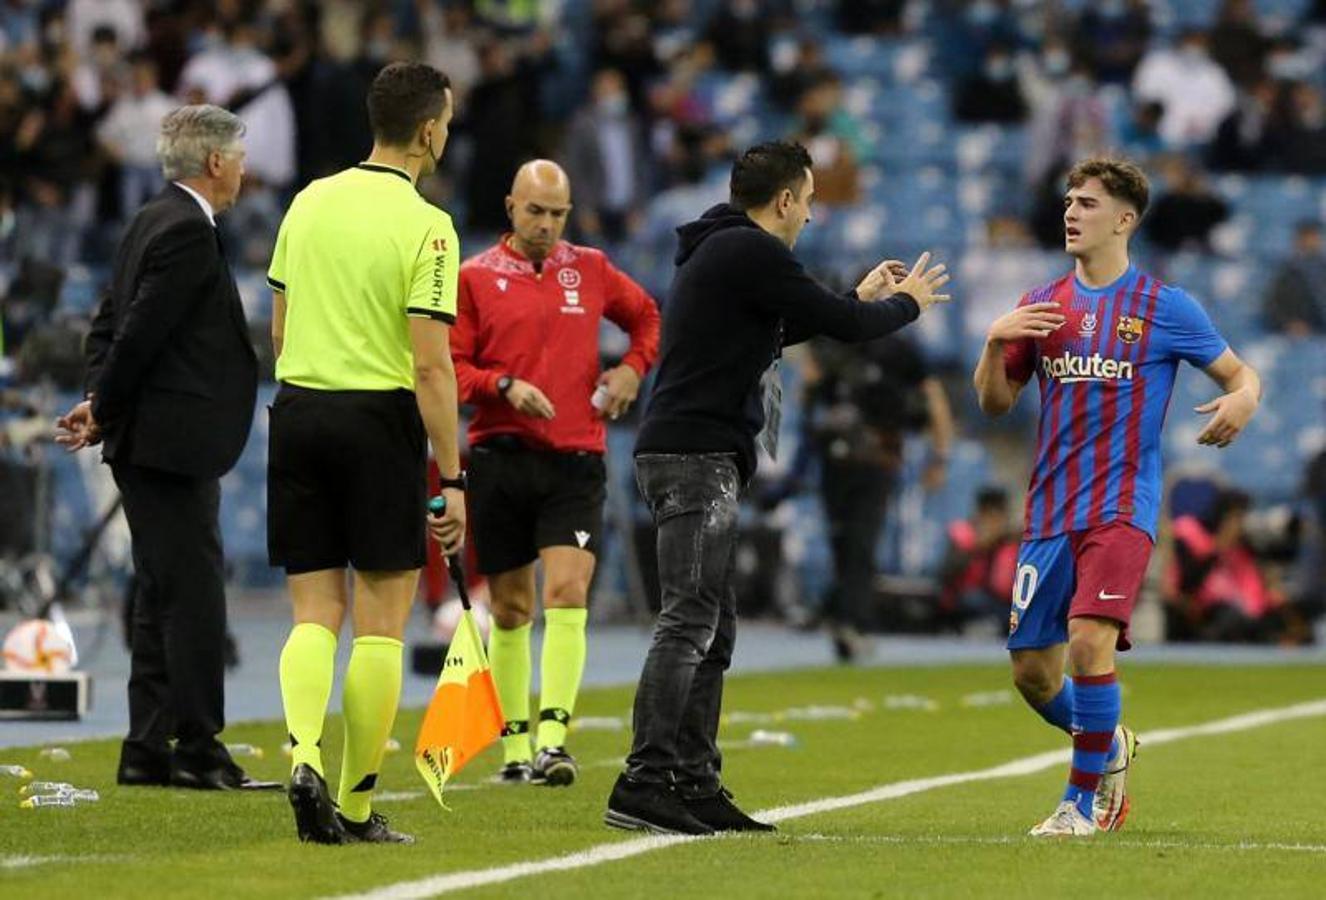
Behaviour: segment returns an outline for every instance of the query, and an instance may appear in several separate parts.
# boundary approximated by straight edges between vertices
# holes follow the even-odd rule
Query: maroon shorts
[[[1096,617],[1119,622],[1121,629],[1117,645],[1120,650],[1130,649],[1129,623],[1142,586],[1153,545],[1151,538],[1142,530],[1123,522],[1113,522],[1098,527],[1045,539],[1024,541],[1020,549],[1010,622],[1009,649],[1045,648],[1067,641],[1067,623],[1072,617]]]

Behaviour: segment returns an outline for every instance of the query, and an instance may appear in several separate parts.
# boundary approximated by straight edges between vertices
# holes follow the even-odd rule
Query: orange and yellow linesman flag
[[[447,654],[433,697],[425,714],[415,749],[416,766],[434,796],[443,807],[442,793],[446,781],[499,736],[503,726],[502,712],[484,648],[470,609],[465,609],[461,616]]]

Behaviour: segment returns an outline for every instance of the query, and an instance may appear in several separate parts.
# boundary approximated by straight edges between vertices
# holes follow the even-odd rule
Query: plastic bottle
[[[100,800],[99,792],[93,789],[76,789],[60,792],[58,796],[68,797],[80,802],[94,803]]]
[[[62,747],[51,747],[42,749],[39,755],[43,758],[57,762],[70,761],[71,755],[69,751]]]
[[[751,744],[757,746],[769,746],[792,747],[798,743],[796,738],[792,733],[759,729],[752,732],[749,739]]]
[[[233,756],[261,758],[265,755],[262,748],[258,746],[246,743],[233,743],[226,746],[227,751]]]
[[[29,809],[51,806],[56,807],[74,807],[78,801],[68,794],[57,794],[55,795],[38,795],[27,798],[20,803],[20,808]]]
[[[48,792],[54,792],[61,793],[76,790],[72,784],[64,782],[33,781],[20,788],[20,794],[26,796],[39,793]]]
[[[0,765],[0,775],[6,775],[15,777],[21,779],[31,779],[32,773],[22,766],[16,765]]]
[[[394,737],[388,737],[384,744],[384,751],[390,753],[399,752],[401,748],[401,744]]]

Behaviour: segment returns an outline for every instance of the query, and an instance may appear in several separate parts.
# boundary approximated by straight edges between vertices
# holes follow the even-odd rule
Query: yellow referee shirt
[[[356,167],[311,183],[296,196],[280,227],[268,275],[269,286],[285,295],[286,311],[282,351],[275,368],[278,381],[320,390],[389,390],[414,388],[414,364],[406,317],[421,316],[452,323],[455,319],[460,248],[450,216],[421,197],[406,172],[389,166],[363,162]]]

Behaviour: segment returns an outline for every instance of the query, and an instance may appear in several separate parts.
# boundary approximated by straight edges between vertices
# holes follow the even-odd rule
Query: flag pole
[[[445,556],[448,571],[456,589],[463,608],[468,611],[472,609],[467,589],[464,569],[459,553]],[[430,516],[440,516],[446,511],[446,500],[443,495],[434,496],[429,502],[428,508]]]

